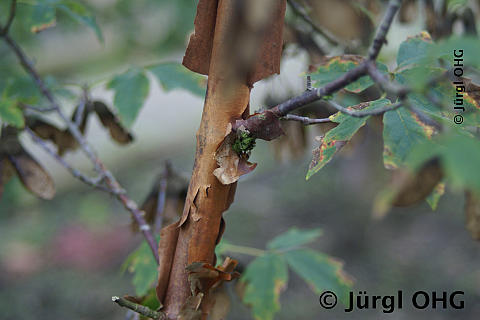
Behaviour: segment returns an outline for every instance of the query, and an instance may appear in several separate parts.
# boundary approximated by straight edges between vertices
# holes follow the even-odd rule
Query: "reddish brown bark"
[[[259,60],[252,62],[252,69],[240,74],[225,71],[237,62],[232,60],[232,45],[236,44],[232,37],[235,31],[231,23],[235,17],[235,0],[200,0],[195,21],[195,33],[191,38],[184,61],[187,67],[199,73],[208,73],[208,87],[200,127],[197,133],[197,142],[195,162],[182,218],[176,223],[163,229],[159,248],[160,253],[159,282],[157,288],[157,296],[164,305],[164,309],[168,319],[177,319],[181,309],[191,292],[186,267],[195,262],[215,263],[214,250],[222,235],[224,226],[222,214],[230,205],[234,198],[236,183],[224,185],[212,174],[218,166],[214,154],[223,141],[230,125],[248,114],[250,91],[249,80],[253,82],[257,75],[265,76],[279,71],[279,62],[281,50],[281,32],[285,7],[285,0],[274,0],[278,17],[273,27],[277,27],[259,49],[259,53],[268,63],[260,64]],[[204,318],[208,312],[207,307],[202,306]],[[277,56],[272,60],[273,55]],[[261,55],[266,52],[266,56]]]

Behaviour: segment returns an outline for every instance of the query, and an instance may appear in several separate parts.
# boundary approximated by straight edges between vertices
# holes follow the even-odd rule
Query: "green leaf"
[[[303,230],[293,227],[286,232],[276,237],[270,241],[267,245],[267,249],[278,250],[283,250],[291,248],[298,247],[311,242],[318,238],[322,233],[321,229]]]
[[[205,96],[205,77],[190,71],[181,64],[177,63],[164,63],[148,67],[148,70],[152,72],[157,79],[164,90],[169,91],[177,88],[187,90],[194,94],[201,96]]]
[[[321,66],[314,72],[310,74],[312,80],[312,84],[317,87],[321,87],[337,79],[347,72],[353,69],[363,62],[363,58],[351,55],[345,55],[343,56],[337,56],[329,59],[325,64]],[[369,76],[364,76],[346,87],[345,90],[356,93],[358,93],[366,89],[374,84],[373,80]],[[384,73],[388,72],[387,67],[383,64],[377,62],[377,68]]]
[[[91,28],[95,33],[100,42],[104,42],[103,35],[99,27],[96,22],[96,19],[93,13],[86,7],[81,3],[77,1],[71,0],[60,0],[56,6],[56,8],[64,12],[72,18],[79,23],[87,26]]]
[[[414,170],[427,161],[435,157],[439,157],[446,176],[446,180],[455,188],[460,189],[471,189],[480,192],[480,170],[477,169],[480,162],[480,141],[470,134],[462,130],[456,130],[452,129],[447,133],[440,135],[435,139],[416,146],[409,155],[407,163]]]
[[[480,160],[480,141],[476,138],[470,136],[457,134],[453,134],[440,138],[445,147],[441,148],[443,164],[449,179],[455,187],[463,189],[472,189],[480,192],[480,172],[479,168]]]
[[[444,195],[445,191],[445,182],[440,182],[434,189],[430,195],[428,196],[426,200],[432,209],[432,210],[436,210],[439,201],[442,196]]]
[[[41,94],[34,82],[31,78],[27,77],[12,77],[8,78],[5,90],[3,94],[5,96],[27,104],[36,104],[40,102],[41,98]]]
[[[425,124],[414,114],[411,111],[404,108],[401,108],[385,113],[383,118],[384,128],[383,132],[384,146],[383,159],[384,157],[384,166],[388,169],[395,169],[402,166],[405,166],[407,158],[414,146],[424,143],[427,140],[431,138],[435,130],[430,126]]]
[[[132,253],[129,256],[124,263],[122,268],[123,270],[127,269],[131,273],[133,273],[133,277],[132,282],[134,286],[135,290],[137,296],[144,296],[149,290],[156,282],[158,277],[157,269],[157,265],[153,256],[150,248],[144,240],[141,245]]]
[[[257,320],[272,320],[276,312],[280,311],[279,297],[280,293],[284,288],[288,280],[288,272],[285,260],[282,256],[270,253],[257,258],[251,263],[247,267],[240,281],[247,283],[243,300],[247,304],[252,306],[253,317]]]
[[[18,127],[24,127],[24,119],[22,110],[17,106],[17,102],[11,99],[1,98],[0,101],[0,119],[4,122],[12,125]]]
[[[437,83],[433,86],[428,84],[428,80],[435,78],[446,70],[430,67],[417,67],[412,69],[408,69],[396,74],[395,77],[399,83],[414,87],[419,93],[408,94],[411,104],[436,120],[448,125],[452,124],[454,118],[457,113],[454,109],[453,100],[456,95],[456,88],[450,80],[446,79]],[[463,83],[467,89],[467,92],[463,92],[463,107],[466,109],[461,114],[464,120],[461,127],[476,126],[480,126],[480,104],[478,100],[478,87],[469,79],[463,77]],[[431,99],[427,99],[423,93],[424,89],[428,89],[428,93],[436,100],[448,107],[443,108],[432,103]]]
[[[338,126],[328,131],[322,140],[320,146],[313,151],[313,158],[308,170],[306,178],[307,180],[325,166],[333,157],[336,152],[344,145],[346,141],[350,140],[359,129],[364,126],[369,117],[357,118],[339,112],[329,117],[331,121],[339,123]],[[351,110],[371,110],[383,107],[391,103],[388,99],[381,99],[379,100],[362,103],[348,108]]]
[[[22,16],[24,16],[22,22],[31,32],[36,33],[40,32],[51,27],[55,26],[56,20],[56,12],[55,7],[53,1],[35,1],[37,2],[25,3],[19,3],[18,11],[22,11]]]
[[[397,56],[397,62],[398,68],[410,67],[420,65],[431,64],[433,61],[428,61],[428,57],[429,51],[433,45],[430,35],[425,31],[416,36],[407,38],[407,40],[401,43]]]
[[[114,104],[118,111],[121,119],[127,127],[130,127],[134,122],[138,114],[144,103],[149,91],[149,83],[148,79],[142,70],[136,69],[131,69],[120,75],[115,76],[107,85],[108,88],[115,90],[114,100]]]
[[[284,253],[286,259],[290,267],[314,289],[315,293],[320,294],[324,291],[330,291],[334,292],[342,303],[347,304],[350,290],[351,290],[352,282],[343,271],[343,264],[340,262],[324,254],[316,252],[310,249],[300,249],[296,250],[288,251]]]
[[[468,66],[480,68],[480,55],[477,53],[480,52],[480,42],[477,37],[469,36],[453,36],[447,39],[442,40],[429,48],[428,54],[430,59],[434,59],[443,58],[447,62],[450,67],[453,67],[454,61],[454,50],[458,50],[463,50],[463,65]],[[460,53],[459,51],[456,53]]]

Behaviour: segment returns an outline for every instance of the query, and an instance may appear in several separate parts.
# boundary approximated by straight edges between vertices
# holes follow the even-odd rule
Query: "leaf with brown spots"
[[[338,112],[330,117],[330,120],[339,124],[334,128],[328,131],[324,137],[320,139],[320,145],[313,150],[313,156],[306,178],[308,179],[322,168],[332,159],[336,152],[346,144],[360,128],[364,126],[369,117],[360,118],[356,118]],[[376,101],[366,102],[350,107],[351,110],[371,110],[383,107],[391,102],[387,99],[381,99]]]
[[[346,55],[337,56],[325,58],[318,67],[309,67],[312,71],[310,74],[312,80],[312,84],[316,87],[321,87],[337,79],[347,72],[355,68],[364,61],[363,57],[356,55],[350,55],[346,54]],[[370,87],[374,84],[373,80],[368,76],[364,76],[344,88],[347,92],[359,93]],[[377,62],[377,67],[381,72],[386,73],[388,72],[388,68],[383,64]]]
[[[252,306],[253,317],[257,320],[272,320],[276,312],[280,309],[279,298],[281,292],[285,289],[288,279],[288,272],[286,260],[283,256],[273,253],[269,253],[257,258],[253,262],[249,264],[240,281],[246,284],[245,291],[243,298],[244,303]]]
[[[417,115],[413,113],[409,110],[404,108],[399,108],[399,109],[385,113],[383,117],[384,129],[383,128],[384,150],[383,156],[384,160],[384,166],[388,169],[395,169],[406,166],[407,159],[414,146],[421,144],[431,139],[436,130],[435,128],[422,122]]]

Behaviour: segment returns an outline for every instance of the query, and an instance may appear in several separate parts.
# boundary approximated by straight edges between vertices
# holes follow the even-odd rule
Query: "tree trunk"
[[[259,35],[246,30],[260,41],[259,49],[253,46],[262,58],[246,60],[241,54],[235,54],[239,45],[237,41],[239,32],[245,32],[245,28],[236,26],[232,21],[238,21],[238,3],[234,0],[199,0],[195,23],[195,33],[191,39],[184,62],[186,66],[197,72],[208,74],[208,85],[200,127],[197,133],[197,141],[195,162],[182,217],[179,222],[162,230],[159,248],[160,252],[159,283],[157,289],[157,295],[163,304],[168,319],[177,319],[184,303],[192,293],[185,268],[196,261],[215,265],[214,249],[221,237],[224,227],[222,213],[228,209],[234,198],[236,183],[222,184],[213,173],[218,166],[215,157],[216,150],[224,140],[230,125],[248,115],[251,84],[257,80],[274,73],[278,73],[281,50],[281,39],[286,0],[271,0],[275,5],[270,7],[275,14],[275,24],[268,24],[269,21],[263,21],[260,26],[271,33],[264,32]],[[202,303],[202,318],[206,318],[208,312]],[[192,50],[196,52],[194,61],[191,57]]]
[[[215,158],[215,152],[225,137],[228,125],[241,117],[248,107],[250,90],[246,83],[232,79],[225,79],[226,73],[222,61],[226,61],[224,56],[227,25],[226,21],[232,1],[220,1],[218,11],[216,24],[209,72],[207,92],[200,127],[197,133],[197,142],[194,166],[184,210],[184,215],[179,225],[180,229],[168,286],[164,302],[168,319],[176,319],[182,305],[191,294],[185,267],[194,262],[206,262],[214,265],[214,249],[221,235],[222,214],[229,206],[233,199],[237,183],[222,185],[212,172],[218,167]]]

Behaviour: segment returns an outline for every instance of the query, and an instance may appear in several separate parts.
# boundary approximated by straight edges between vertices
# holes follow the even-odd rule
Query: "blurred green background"
[[[463,194],[449,189],[434,213],[425,202],[413,208],[392,210],[384,219],[374,220],[371,215],[373,199],[389,179],[383,167],[381,133],[373,122],[353,146],[339,154],[334,161],[307,182],[305,176],[314,142],[313,137],[319,134],[315,128],[307,128],[307,146],[296,159],[280,160],[269,143],[259,142],[251,158],[259,164],[256,170],[240,181],[234,203],[225,216],[227,227],[224,237],[233,244],[263,248],[268,240],[294,226],[302,228],[323,228],[324,234],[314,247],[343,261],[347,272],[355,279],[355,291],[364,290],[371,294],[390,295],[401,289],[407,294],[417,290],[446,292],[465,291],[465,310],[418,311],[406,306],[390,315],[375,310],[346,314],[339,309],[325,312],[318,304],[318,298],[300,278],[291,273],[287,290],[281,297],[282,310],[277,319],[366,319],[387,317],[393,319],[477,319],[480,312],[480,246],[472,240],[464,227]],[[128,213],[110,196],[95,191],[75,180],[26,137],[22,137],[25,146],[48,170],[55,179],[58,195],[51,201],[38,200],[25,191],[16,177],[8,184],[0,202],[0,319],[124,319],[126,312],[110,302],[111,295],[133,294],[130,274],[121,272],[119,268],[130,252],[143,240],[130,232]],[[13,34],[26,49],[43,75],[52,75],[67,83],[99,83],[130,66],[143,66],[154,62],[180,61],[192,28],[196,4],[195,0],[164,1],[160,0],[89,0],[106,40],[102,45],[91,30],[59,15],[56,27],[34,35],[14,23]],[[136,139],[132,145],[120,147],[111,142],[105,130],[96,121],[91,121],[88,135],[100,156],[127,189],[132,198],[141,202],[148,193],[165,160],[170,160],[176,170],[188,177],[193,164],[196,130],[201,116],[202,100],[185,91],[164,92],[157,86],[151,85],[148,99],[132,130]],[[303,50],[287,48],[282,65],[282,75],[256,84],[252,98],[252,111],[262,106],[267,97],[285,98],[285,91],[294,94],[304,90],[302,75],[308,63]],[[393,29],[389,48],[382,54],[386,60],[398,41],[421,30],[420,23]],[[251,319],[249,309],[240,303],[230,283],[228,289],[232,299],[232,310],[228,319]],[[0,73],[15,72],[14,59],[4,44],[0,43]],[[77,151],[65,158],[88,173],[91,168]],[[100,86],[92,91],[92,97],[111,102],[113,94]],[[235,256],[244,268],[252,258],[240,254]],[[0,15],[4,22],[7,1],[2,0]]]

